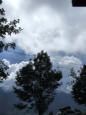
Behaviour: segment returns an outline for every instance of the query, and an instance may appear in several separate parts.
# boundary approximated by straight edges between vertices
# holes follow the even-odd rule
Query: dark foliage
[[[53,112],[50,112],[49,115],[54,115]]]
[[[85,64],[81,70],[80,74],[76,79],[76,81],[73,86],[72,91],[73,98],[76,99],[74,100],[80,104],[85,104],[86,106],[86,66]]]
[[[10,35],[13,33],[16,34],[18,33],[23,29],[19,28],[21,27],[17,28],[17,24],[19,23],[19,19],[8,22],[8,21],[5,17],[5,10],[2,8],[0,8],[0,52],[4,50],[7,50],[9,46],[14,49],[15,47],[15,43],[9,43],[5,44],[3,41],[3,40],[7,34]],[[0,0],[0,6],[2,4],[2,0]]]
[[[17,73],[16,79],[16,83],[17,87],[14,87],[15,92],[22,102],[22,103],[16,105],[17,108],[21,109],[25,109],[29,110],[33,108],[35,108],[38,112],[39,115],[41,115],[48,109],[48,105],[53,101],[56,88],[60,85],[58,82],[62,77],[62,76],[61,72],[55,71],[57,70],[52,70],[52,62],[51,64],[50,59],[46,52],[41,51],[41,52],[37,54],[37,56],[24,67]]]
[[[72,5],[77,7],[81,7],[86,6],[86,0],[72,0]]]
[[[8,35],[10,35],[14,33],[15,34],[19,33],[22,29],[19,27],[17,29],[17,25],[19,22],[19,18],[18,20],[14,20],[9,22],[8,21],[5,17],[5,10],[2,8],[0,8],[0,53],[5,50],[8,50],[8,47],[15,49],[15,43],[5,43],[4,39],[8,33]],[[8,74],[7,75],[6,71],[8,67],[3,63],[5,62],[0,61],[0,83],[4,78],[5,80]],[[0,0],[0,6],[2,4],[2,0]]]
[[[70,105],[69,107],[66,107],[59,109],[58,115],[86,115],[86,114],[82,113],[80,110],[76,109],[75,110],[71,109]]]
[[[5,71],[8,69],[8,66],[5,65],[3,61],[0,61],[0,84],[3,80],[3,78],[6,79],[9,74]]]
[[[7,34],[10,35],[13,33],[16,34],[18,33],[23,29],[19,28],[21,27],[17,28],[17,24],[19,23],[19,18],[18,20],[14,20],[9,22],[8,21],[5,17],[5,11],[2,7],[0,10],[0,52],[4,50],[7,50],[9,46],[14,49],[15,47],[15,43],[9,43],[5,44],[3,41],[3,40]],[[0,6],[2,4],[2,0],[0,0]]]

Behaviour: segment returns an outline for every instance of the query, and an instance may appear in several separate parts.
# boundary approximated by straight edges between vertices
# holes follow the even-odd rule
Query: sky
[[[3,3],[5,4],[5,8],[8,13],[7,16],[11,19],[15,18],[19,18],[21,24],[20,24],[23,29],[23,31],[19,35],[14,38],[18,46],[26,52],[27,54],[31,52],[36,53],[40,51],[40,50],[44,50],[50,53],[53,52],[64,51],[62,52],[69,53],[80,53],[85,54],[86,47],[85,42],[86,41],[85,37],[86,23],[85,25],[86,15],[86,8],[76,8],[72,7],[72,5],[71,0],[29,0],[26,2],[23,0],[7,0]]]
[[[11,94],[8,92],[13,90],[13,85],[15,85],[15,80],[16,72],[28,63],[30,58],[33,58],[36,54],[42,50],[46,51],[50,57],[54,68],[62,71],[63,77],[61,81],[60,82],[64,84],[60,87],[59,86],[59,91],[61,91],[66,94],[69,95],[71,90],[71,85],[68,84],[74,79],[70,77],[70,71],[72,67],[73,67],[76,72],[81,68],[83,64],[86,64],[86,22],[86,9],[85,7],[81,8],[72,7],[72,5],[71,0],[26,0],[28,1],[22,0],[3,0],[3,2],[2,6],[6,11],[6,16],[9,21],[15,19],[20,19],[20,23],[17,25],[19,26],[23,29],[21,33],[20,33],[16,35],[8,36],[7,35],[5,41],[10,42],[14,41],[16,44],[16,49],[14,50],[10,49],[1,53],[0,54],[0,60],[4,60],[5,64],[9,66],[9,70],[8,71],[10,74],[7,80],[6,80],[1,84],[0,85],[0,89],[1,91],[1,87],[5,92]],[[64,105],[63,101],[65,101],[64,96],[61,101],[63,102],[60,102]],[[68,102],[68,103],[72,102],[70,98]],[[2,101],[3,99],[3,95],[1,99]]]
[[[85,44],[86,40],[85,35],[86,37],[86,22],[85,24],[86,18],[86,8],[78,8],[72,7],[72,5],[71,0],[29,0],[25,2],[25,0],[5,0],[3,3],[3,7],[5,8],[6,12],[6,17],[10,20],[16,19],[20,19],[20,24],[17,26],[19,26],[23,29],[21,33],[17,35],[7,36],[6,37],[6,41],[8,42],[13,41],[15,42],[17,46],[15,50],[16,51],[11,50],[10,51],[1,53],[0,59],[4,59],[4,60],[9,66],[11,75],[10,75],[8,80],[6,81],[4,86],[8,89],[10,89],[8,86],[9,82],[14,78],[16,71],[18,71],[23,63],[28,63],[29,58],[34,54],[35,55],[42,50],[47,51],[48,54],[51,58],[54,68],[61,67],[60,70],[62,70],[63,74],[63,76],[65,76],[62,81],[66,84],[69,80],[70,78],[65,77],[69,75],[70,69],[73,67],[77,70],[84,64],[86,63],[86,46]],[[64,86],[66,91],[67,86]]]

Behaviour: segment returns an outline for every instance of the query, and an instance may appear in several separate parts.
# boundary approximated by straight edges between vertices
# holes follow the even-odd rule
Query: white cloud
[[[73,56],[67,56],[63,57],[59,63],[60,66],[68,66],[72,67],[77,66],[81,66],[82,64],[82,62],[77,58]]]
[[[17,9],[19,7],[20,1],[21,0],[6,0],[7,3],[8,1],[8,5],[9,3],[12,7]]]
[[[14,84],[16,73],[16,72],[27,64],[29,63],[27,62],[22,61],[21,63],[17,64],[18,63],[14,64],[10,64],[10,62],[8,60],[4,59],[3,58],[4,63],[10,68],[8,70],[9,74],[9,75],[6,81],[5,79],[4,81],[1,85],[0,83],[0,87],[1,87],[5,90],[12,90],[12,87]]]
[[[65,57],[57,56],[53,56],[55,57],[51,57],[51,59],[53,63],[53,65],[57,70],[62,71],[63,77],[60,82],[62,82],[62,84],[59,88],[59,90],[67,93],[70,93],[72,86],[71,82],[76,79],[74,79],[74,78],[70,76],[71,69],[73,68],[76,73],[78,72],[78,69],[79,71],[82,66],[82,61],[79,59],[73,56],[63,56]]]
[[[19,4],[18,9],[17,9],[13,7],[12,9],[12,6],[13,2],[5,2],[5,6],[6,4],[10,7],[5,9],[7,9],[9,13],[8,16],[11,19],[15,17],[18,18],[20,18],[21,22],[21,24],[20,24],[24,30],[18,35],[14,37],[13,35],[12,38],[16,39],[16,41],[17,45],[27,53],[31,52],[32,53],[36,53],[40,51],[40,50],[44,50],[49,52],[56,51],[63,51],[69,53],[74,53],[78,52],[86,54],[85,49],[86,51],[86,46],[85,44],[86,40],[85,36],[86,36],[85,30],[86,32],[86,23],[85,25],[86,16],[85,12],[86,8],[73,8],[70,0],[65,0],[67,1],[61,0],[54,0],[56,1],[50,0],[43,0],[45,1],[37,0],[28,0],[28,2],[26,2],[22,0],[22,2],[16,3],[16,5]]]

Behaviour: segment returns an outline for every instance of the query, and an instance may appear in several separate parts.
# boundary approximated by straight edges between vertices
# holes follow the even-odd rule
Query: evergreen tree
[[[76,109],[74,110],[70,108],[72,107],[69,106],[67,107],[66,107],[59,109],[59,112],[58,110],[57,115],[86,115],[86,114],[82,113],[80,110]]]
[[[42,115],[48,108],[48,105],[53,101],[55,92],[58,87],[60,84],[58,82],[62,77],[62,76],[61,72],[59,72],[55,70],[52,69],[52,63],[50,62],[50,58],[47,54],[46,52],[41,51],[41,52],[37,54],[37,56],[33,59],[35,60],[30,60],[30,62],[18,72],[17,71],[16,81],[16,85],[18,85],[14,87],[14,90],[18,97],[20,98],[21,102],[20,104],[16,104],[15,106],[19,109],[24,109],[29,110],[33,108],[34,108],[38,111],[38,115]]]
[[[6,70],[8,69],[8,66],[3,63],[5,62],[1,61],[0,62],[0,83],[2,83],[3,79],[6,79],[9,74],[8,73]]]
[[[76,80],[72,88],[72,93],[73,97],[77,103],[81,104],[85,104],[86,106],[86,66],[85,64],[81,70],[80,74],[77,78],[76,76]]]
[[[0,53],[5,50],[8,50],[8,47],[10,47],[14,49],[15,47],[15,43],[6,43],[5,44],[4,39],[8,33],[8,35],[11,35],[12,33],[16,34],[18,33],[23,29],[19,28],[21,27],[17,28],[17,23],[19,23],[19,18],[18,20],[14,20],[9,22],[8,21],[5,17],[5,10],[2,8],[0,8]],[[3,63],[5,62],[0,61],[0,82],[5,78],[6,80],[7,75],[8,75],[5,70],[7,70],[8,67]],[[2,4],[2,0],[0,0],[0,6]]]

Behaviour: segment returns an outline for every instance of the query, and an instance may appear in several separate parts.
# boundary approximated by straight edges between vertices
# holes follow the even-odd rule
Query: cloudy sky
[[[9,78],[2,84],[0,84],[0,90],[3,89],[7,92],[12,91],[12,87],[14,84],[16,72],[21,68],[27,64],[29,59],[34,57],[34,55],[35,55],[42,50],[47,51],[49,56],[51,57],[51,60],[53,64],[53,67],[58,69],[62,71],[63,75],[63,79],[60,81],[64,84],[58,89],[68,94],[70,94],[71,88],[68,83],[73,79],[70,77],[70,70],[73,66],[75,71],[79,70],[82,65],[86,63],[86,12],[86,8],[78,8],[72,7],[72,3],[70,2],[73,0],[26,0],[28,1],[22,0],[3,0],[3,5],[2,5],[6,11],[6,17],[10,20],[16,19],[20,19],[20,23],[18,26],[22,27],[23,29],[21,33],[17,35],[7,36],[6,37],[6,42],[13,41],[16,43],[16,49],[14,50],[10,49],[6,52],[0,53],[0,60],[4,60],[5,63],[9,66],[9,70],[8,70],[10,74]],[[64,106],[63,100],[64,102],[63,96],[61,102]],[[2,101],[3,99],[3,95],[1,99]],[[3,101],[0,105],[2,106]],[[70,100],[68,103],[70,103],[71,99]]]
[[[6,12],[6,17],[10,20],[16,19],[20,18],[20,24],[19,24],[23,29],[23,30],[20,34],[16,35],[12,35],[11,38],[7,36],[6,39],[8,42],[11,41],[15,41],[17,46],[15,51],[11,50],[10,51],[1,53],[0,59],[5,59],[5,62],[10,66],[10,70],[11,75],[15,76],[16,71],[18,70],[23,63],[28,63],[29,58],[34,54],[41,51],[42,50],[47,51],[50,56],[53,63],[54,67],[57,67],[66,68],[62,70],[64,75],[65,76],[66,76],[66,71],[72,67],[75,67],[76,71],[81,65],[86,63],[86,36],[86,22],[85,24],[86,18],[86,8],[76,8],[72,7],[72,5],[71,0],[27,0],[25,3],[25,0],[5,0],[3,3],[3,7],[5,8]],[[62,80],[64,81],[65,78]],[[12,78],[11,76],[10,79]]]
[[[19,18],[21,23],[22,24],[20,24],[23,29],[23,30],[19,36],[14,38],[18,46],[22,49],[27,53],[36,53],[40,51],[40,50],[44,50],[48,52],[55,52],[62,51],[66,53],[80,53],[85,54],[86,46],[85,44],[86,40],[85,35],[86,37],[86,26],[85,22],[86,18],[86,8],[76,8],[72,7],[71,0],[29,0],[26,2],[23,0],[5,0],[4,2],[7,13],[8,18],[12,19],[15,18]]]

